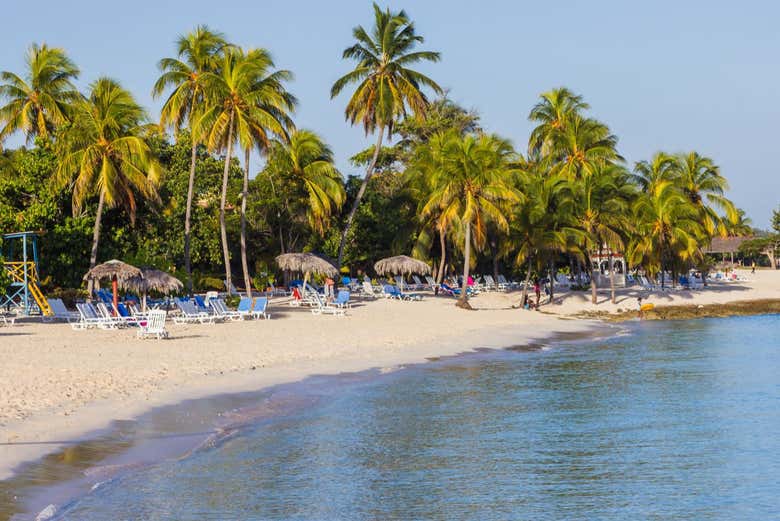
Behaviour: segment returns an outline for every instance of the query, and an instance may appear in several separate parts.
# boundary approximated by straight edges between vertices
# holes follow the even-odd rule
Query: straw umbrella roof
[[[91,280],[96,281],[103,279],[113,280],[115,276],[118,283],[123,284],[129,279],[143,276],[141,270],[133,266],[118,260],[114,259],[98,265],[91,269],[84,275],[83,280],[87,281]]]
[[[142,276],[129,278],[122,285],[132,291],[143,293],[154,291],[165,295],[179,291],[183,288],[183,283],[175,277],[163,271],[151,268],[141,268]]]
[[[382,275],[396,275],[419,274],[426,275],[431,273],[431,269],[429,265],[419,260],[404,255],[400,255],[379,260],[374,264],[374,268],[377,274]]]
[[[280,269],[305,273],[316,273],[332,277],[338,276],[338,270],[331,262],[321,255],[313,253],[287,253],[276,256],[276,261]]]

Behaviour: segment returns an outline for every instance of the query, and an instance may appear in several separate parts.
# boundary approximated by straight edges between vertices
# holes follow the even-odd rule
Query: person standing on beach
[[[643,319],[642,300],[643,300],[641,296],[640,295],[637,299],[638,305],[638,317],[641,321]]]
[[[755,274],[756,268],[756,264],[755,260],[752,260],[752,265],[751,274]]]
[[[325,278],[325,294],[327,302],[331,302],[334,297],[334,289],[335,281],[330,277]]]

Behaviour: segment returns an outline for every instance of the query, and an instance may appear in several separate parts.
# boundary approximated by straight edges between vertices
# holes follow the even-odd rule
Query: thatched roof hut
[[[338,270],[333,263],[332,263],[323,256],[313,253],[287,253],[277,256],[275,259],[280,268],[287,271],[300,272],[306,274],[311,273],[315,273],[333,277],[338,276]]]
[[[404,255],[400,255],[379,260],[374,265],[374,269],[378,275],[403,275],[416,274],[427,275],[431,273],[431,269],[429,265],[422,261]]]
[[[136,277],[142,277],[141,270],[133,266],[118,260],[114,259],[98,265],[91,269],[84,275],[83,280],[88,281],[97,281],[105,279],[112,280],[116,279],[118,284],[123,285],[129,279]]]
[[[175,277],[163,271],[151,268],[141,268],[142,276],[138,277],[134,277],[125,281],[122,285],[124,288],[141,293],[144,293],[152,291],[164,294],[168,294],[180,291],[183,287],[183,283]]]

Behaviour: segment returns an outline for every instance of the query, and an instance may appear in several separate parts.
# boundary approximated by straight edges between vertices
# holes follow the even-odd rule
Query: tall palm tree
[[[508,231],[509,223],[500,206],[503,202],[519,202],[523,198],[510,181],[510,166],[514,153],[509,142],[496,136],[480,136],[451,134],[444,147],[444,164],[434,181],[434,187],[423,209],[424,215],[439,211],[444,222],[458,222],[462,228],[464,240],[464,262],[463,283],[458,305],[468,309],[467,284],[471,259],[472,240],[478,249],[484,246],[488,221],[493,222],[501,231]]]
[[[86,201],[98,194],[98,203],[93,234],[93,243],[90,258],[90,269],[96,265],[102,215],[105,207],[124,207],[129,213],[132,222],[135,218],[136,202],[135,191],[147,198],[157,199],[156,189],[161,179],[162,169],[145,139],[142,135],[147,118],[146,113],[129,92],[112,79],[100,78],[91,85],[88,97],[74,105],[72,125],[66,130],[60,143],[62,156],[56,174],[56,178],[60,186],[73,182],[73,200],[74,212],[78,212]]]
[[[208,99],[208,106],[199,117],[194,127],[196,133],[203,132],[210,150],[225,150],[225,158],[220,205],[220,225],[227,286],[231,287],[232,279],[225,216],[229,168],[235,142],[244,149],[246,158],[249,150],[256,146],[265,151],[274,136],[288,140],[288,130],[294,127],[288,114],[294,109],[297,100],[284,88],[284,83],[292,78],[292,74],[285,70],[270,71],[274,68],[274,62],[266,49],[254,49],[247,51],[233,48],[225,52],[218,71],[203,73],[204,89]],[[242,195],[242,263],[247,292],[251,295],[251,280],[246,259],[245,222],[246,199],[248,187],[248,160],[245,165]]]
[[[316,133],[308,130],[298,130],[291,133],[289,143],[278,141],[273,144],[269,150],[267,171],[270,176],[278,176],[286,181],[301,185],[307,196],[306,216],[311,228],[317,233],[322,235],[333,214],[341,208],[346,198],[342,176],[335,166],[332,150]],[[287,199],[285,205],[289,218],[293,217]]]
[[[718,211],[725,212],[728,222],[735,222],[738,216],[736,206],[724,195],[728,187],[728,181],[720,174],[720,170],[711,158],[701,156],[696,151],[676,157],[676,171],[679,176],[680,186],[691,203],[699,212],[702,223],[710,237],[717,233],[726,235],[726,222],[720,216]]]
[[[0,144],[10,135],[17,131],[24,132],[28,144],[37,136],[47,139],[55,128],[64,124],[68,119],[69,107],[79,99],[80,95],[72,82],[79,76],[79,69],[67,56],[63,49],[49,47],[45,44],[32,44],[28,51],[26,59],[27,69],[23,77],[8,71],[0,71],[0,98],[5,98],[8,102],[0,108]]]
[[[529,120],[539,123],[532,132],[529,141],[529,149],[533,152],[545,155],[549,154],[549,149],[553,136],[564,129],[571,120],[582,116],[582,112],[590,108],[580,95],[575,94],[567,88],[562,87],[541,94],[540,100],[532,109],[529,115]]]
[[[631,221],[628,215],[628,207],[632,193],[629,185],[624,182],[628,175],[622,166],[609,164],[599,166],[588,175],[570,184],[574,195],[576,227],[582,231],[582,243],[584,252],[589,258],[592,252],[601,250],[605,246],[612,252],[625,250],[625,240]],[[610,271],[611,301],[615,303],[615,287],[614,268],[610,255]],[[592,304],[597,304],[597,278],[591,277]]]
[[[372,158],[346,221],[339,247],[337,264],[341,265],[347,236],[367,186],[374,172],[385,132],[392,134],[395,121],[410,111],[417,117],[423,117],[429,102],[422,89],[427,86],[440,95],[442,90],[430,77],[407,67],[422,61],[437,62],[440,58],[439,52],[415,51],[416,44],[424,42],[423,36],[416,34],[414,25],[403,10],[395,13],[382,9],[374,2],[374,25],[370,33],[360,25],[352,30],[356,43],[343,51],[343,58],[357,61],[357,67],[337,80],[331,88],[331,99],[340,94],[346,86],[356,82],[357,86],[346,107],[345,115],[351,124],[360,123],[367,134],[377,131],[377,138]]]
[[[551,135],[550,153],[554,159],[558,161],[554,171],[559,172],[570,179],[577,179],[592,174],[593,170],[609,162],[623,160],[617,152],[617,139],[604,124],[593,119],[575,116],[559,131]]]
[[[446,142],[452,138],[453,133],[439,132],[432,135],[427,142],[419,145],[414,150],[412,160],[405,173],[407,185],[419,203],[418,208],[422,226],[414,247],[417,258],[428,254],[422,250],[429,250],[432,242],[431,229],[438,235],[441,255],[435,279],[437,283],[441,283],[444,275],[447,255],[446,246],[446,240],[448,229],[451,224],[440,208],[432,208],[424,210],[431,193],[435,190],[438,177],[444,169],[444,151]]]
[[[543,161],[539,161],[538,155],[533,155],[533,159],[521,161],[522,176],[518,178],[520,189],[525,196],[521,204],[514,205],[510,225],[510,235],[504,246],[516,253],[515,262],[518,266],[526,263],[526,277],[521,296],[521,305],[525,300],[534,263],[540,264],[544,257],[554,253],[576,252],[575,245],[579,236],[578,230],[572,226],[574,201],[569,190],[569,183],[561,174],[549,174],[549,166]]]
[[[663,152],[658,152],[648,161],[645,160],[635,163],[634,170],[632,177],[641,190],[646,192],[653,191],[658,184],[664,181],[674,181],[678,176],[678,166],[675,158],[672,156]]]
[[[631,215],[637,228],[628,249],[628,261],[632,264],[644,263],[653,272],[660,270],[662,287],[665,283],[664,271],[668,261],[674,256],[683,260],[689,260],[696,254],[697,248],[696,236],[700,227],[697,221],[698,214],[673,180],[660,180],[649,191],[641,191],[633,206]]]
[[[184,227],[184,246],[185,268],[187,275],[187,289],[192,294],[191,245],[191,217],[197,155],[197,148],[200,141],[193,131],[193,124],[196,118],[195,114],[204,109],[205,99],[203,76],[205,72],[215,72],[220,62],[220,54],[227,44],[223,34],[210,30],[206,25],[198,26],[191,32],[177,39],[177,58],[163,58],[158,64],[161,74],[154,85],[152,94],[156,98],[169,88],[173,89],[161,109],[160,125],[172,127],[177,134],[186,125],[189,130],[192,144]]]

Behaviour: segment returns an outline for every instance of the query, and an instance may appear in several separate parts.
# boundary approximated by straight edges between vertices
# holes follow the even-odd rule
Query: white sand
[[[554,333],[585,331],[598,323],[565,317],[583,310],[636,309],[636,290],[621,290],[617,305],[610,304],[607,290],[599,294],[600,305],[590,305],[590,293],[568,292],[556,296],[556,304],[541,307],[545,314],[510,308],[520,300],[519,292],[482,294],[471,301],[478,310],[472,313],[455,308],[452,299],[431,297],[419,303],[383,300],[358,302],[347,317],[313,316],[307,309],[288,307],[282,299],[274,299],[269,308],[273,319],[208,325],[169,326],[172,338],[165,341],[137,340],[133,329],[74,331],[67,325],[26,321],[11,328],[0,328],[0,443],[0,479],[9,476],[14,466],[57,449],[61,443],[37,443],[67,440],[108,425],[112,420],[133,417],[154,406],[218,393],[258,389],[279,383],[297,380],[311,374],[334,374],[423,361],[431,357],[453,355],[479,347],[499,348],[526,344]],[[701,304],[780,297],[780,272],[761,272],[751,276],[752,282],[722,283],[704,291],[655,293],[648,301],[658,304]]]

